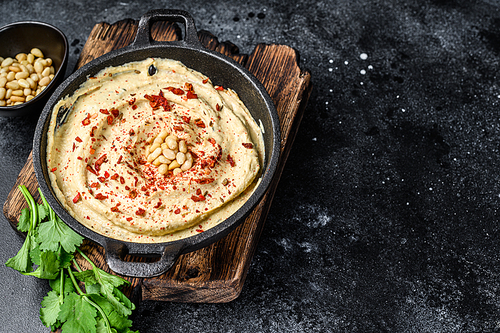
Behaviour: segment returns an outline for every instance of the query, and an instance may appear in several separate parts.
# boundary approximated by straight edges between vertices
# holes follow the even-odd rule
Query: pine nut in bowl
[[[23,116],[34,113],[40,113],[55,87],[64,79],[68,58],[68,44],[66,36],[57,28],[44,22],[24,21],[12,23],[0,28],[0,116]]]

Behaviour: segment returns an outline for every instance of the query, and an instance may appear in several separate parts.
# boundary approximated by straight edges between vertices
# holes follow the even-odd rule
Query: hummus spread
[[[48,130],[47,162],[51,184],[58,199],[76,220],[98,233],[120,240],[143,243],[162,242],[188,237],[213,227],[228,217],[244,204],[258,182],[264,154],[262,131],[234,90],[213,85],[208,77],[172,59],[149,59],[106,68],[80,86],[74,93],[58,102],[53,110]]]

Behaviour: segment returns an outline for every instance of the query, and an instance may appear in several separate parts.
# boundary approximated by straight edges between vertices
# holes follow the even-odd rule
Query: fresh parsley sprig
[[[6,266],[10,267],[25,275],[29,275],[48,280],[52,289],[44,298],[41,303],[40,318],[43,324],[54,331],[61,328],[62,333],[78,333],[82,332],[99,333],[135,333],[131,330],[132,322],[128,317],[136,307],[118,288],[131,282],[108,273],[96,266],[78,247],[82,244],[83,238],[67,226],[55,213],[51,208],[40,190],[42,204],[38,204],[25,186],[20,184],[19,188],[27,202],[29,207],[22,209],[17,229],[26,233],[26,239],[18,253],[6,262]],[[88,270],[82,270],[74,258],[76,251],[93,266]],[[85,288],[80,288],[80,282]]]

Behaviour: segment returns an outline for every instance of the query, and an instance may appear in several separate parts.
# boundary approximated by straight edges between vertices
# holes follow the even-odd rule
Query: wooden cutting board
[[[174,265],[167,273],[155,278],[125,278],[132,283],[125,292],[136,304],[142,300],[150,300],[184,302],[228,302],[238,297],[241,291],[281,174],[291,147],[311,91],[310,74],[298,67],[298,53],[288,46],[272,44],[258,44],[250,55],[239,54],[237,46],[229,42],[219,42],[217,38],[207,31],[200,31],[198,35],[201,42],[208,48],[229,56],[243,65],[262,82],[275,104],[280,118],[281,134],[281,154],[276,175],[266,194],[244,223],[223,239],[205,248],[180,256]],[[90,61],[112,50],[126,46],[133,41],[137,29],[138,21],[127,19],[112,24],[100,23],[93,28],[76,65],[77,69]],[[4,215],[15,229],[22,208],[27,206],[21,192],[16,188],[23,183],[38,200],[37,184],[31,154],[28,158],[4,204]],[[170,22],[155,22],[151,29],[153,39],[160,41],[178,40],[181,34],[178,25]],[[104,252],[103,248],[89,241],[85,241],[81,248],[100,268],[110,271],[103,257]],[[86,268],[90,268],[86,261],[78,257],[79,264]]]

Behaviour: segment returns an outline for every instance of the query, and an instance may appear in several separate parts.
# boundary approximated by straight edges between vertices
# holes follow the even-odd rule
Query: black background
[[[134,327],[144,333],[159,332],[488,332],[500,331],[500,287],[498,206],[500,202],[500,107],[500,5],[497,1],[408,0],[268,1],[84,1],[80,0],[22,1],[1,1],[0,26],[16,21],[37,20],[53,24],[65,32],[70,45],[69,75],[94,24],[104,21],[111,23],[127,18],[137,19],[149,9],[166,8],[184,9],[193,14],[197,27],[238,45],[241,53],[250,53],[258,43],[288,44],[300,53],[300,67],[312,73],[313,92],[283,174],[241,296],[228,304],[190,304],[143,302],[134,313]],[[0,264],[0,332],[48,332],[38,319],[39,304],[48,290],[47,282],[23,276]],[[0,118],[0,200],[3,204],[29,154],[37,116],[21,118]],[[17,253],[23,241],[1,215],[0,263]]]

